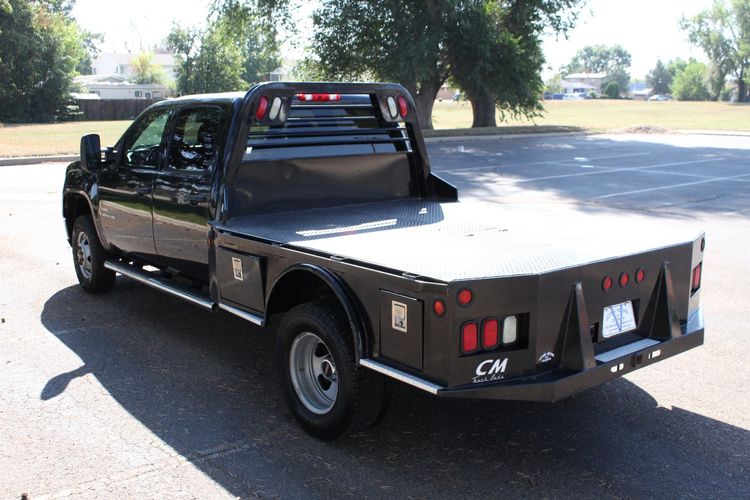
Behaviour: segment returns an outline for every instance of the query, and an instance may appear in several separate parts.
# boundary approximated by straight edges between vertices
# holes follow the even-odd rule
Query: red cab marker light
[[[636,272],[635,277],[635,281],[638,285],[639,284],[643,282],[645,278],[645,271],[643,268],[639,268]]]
[[[333,101],[337,101],[341,100],[341,94],[310,94],[298,93],[296,95],[297,99],[302,101],[309,102],[318,102]]]
[[[444,301],[440,299],[435,299],[433,303],[433,310],[435,314],[439,317],[443,317],[445,315],[446,311],[446,305]]]
[[[255,116],[257,120],[262,120],[265,118],[268,107],[269,101],[266,96],[261,96],[258,102],[258,105],[256,109]]]
[[[478,326],[476,322],[469,322],[462,325],[461,336],[461,349],[464,354],[468,354],[478,350],[479,346],[478,330]]]
[[[696,291],[701,286],[702,263],[693,269],[692,276],[692,291]]]
[[[497,319],[487,319],[483,322],[482,327],[482,348],[488,350],[493,349],[499,345],[498,323]]]
[[[628,285],[630,281],[630,277],[628,273],[624,272],[620,275],[619,279],[619,283],[620,287],[624,288]]]
[[[457,299],[458,303],[463,306],[469,305],[473,299],[473,293],[468,289],[462,289],[458,292]]]
[[[402,117],[406,117],[408,113],[408,104],[404,96],[399,96],[398,99],[398,105],[400,114]]]
[[[602,287],[603,291],[607,292],[611,289],[613,285],[613,281],[611,277],[606,275],[602,282]]]

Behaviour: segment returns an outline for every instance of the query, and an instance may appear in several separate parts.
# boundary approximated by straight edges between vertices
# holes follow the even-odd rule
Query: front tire
[[[100,242],[91,217],[87,215],[82,215],[76,219],[73,228],[71,240],[75,270],[81,287],[89,293],[101,293],[109,290],[113,287],[115,280],[115,272],[105,268],[106,252]]]
[[[286,314],[279,331],[276,344],[276,363],[283,396],[295,420],[310,434],[320,439],[329,440],[337,438],[347,433],[363,430],[372,426],[383,416],[390,397],[389,385],[385,377],[370,370],[356,366],[351,329],[336,303],[330,302],[318,302],[298,305]]]

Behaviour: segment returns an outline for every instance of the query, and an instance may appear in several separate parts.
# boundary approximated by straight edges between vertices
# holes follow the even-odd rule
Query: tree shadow
[[[596,214],[622,209],[644,211],[653,216],[692,218],[701,215],[730,215],[745,219],[750,217],[750,159],[750,137],[720,138],[707,136],[659,135],[624,135],[518,138],[506,140],[431,143],[429,147],[434,171],[458,187],[462,198],[471,197],[516,206],[525,203],[540,206],[540,197],[572,203],[578,209]]]
[[[212,314],[129,281],[119,278],[113,293],[92,297],[75,285],[61,290],[46,300],[41,319],[46,328],[84,361],[84,367],[53,377],[40,392],[42,400],[65,397],[66,384],[75,377],[91,372],[118,403],[170,447],[236,496],[327,497],[480,497],[484,496],[607,497],[742,497],[750,490],[749,468],[750,432],[679,408],[665,409],[638,387],[623,378],[553,405],[516,402],[442,400],[403,385],[396,385],[393,404],[384,421],[372,430],[329,443],[317,441],[303,433],[289,415],[278,393],[272,364],[273,338],[233,316]]]

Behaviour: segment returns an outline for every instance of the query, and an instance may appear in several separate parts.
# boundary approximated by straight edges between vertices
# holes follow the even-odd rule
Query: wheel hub
[[[316,414],[324,414],[330,411],[335,404],[338,392],[338,380],[335,362],[329,349],[319,336],[311,332],[303,332],[298,335],[293,342],[289,354],[289,366],[292,384],[300,401],[307,409]]]
[[[79,232],[76,243],[76,259],[79,270],[85,279],[90,279],[92,274],[92,264],[91,245],[85,232]]]

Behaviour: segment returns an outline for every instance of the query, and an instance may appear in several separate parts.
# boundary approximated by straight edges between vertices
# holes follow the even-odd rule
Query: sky
[[[558,40],[553,36],[545,37],[543,46],[547,62],[543,77],[550,77],[572,58],[578,49],[591,44],[621,44],[632,54],[631,76],[635,78],[643,78],[660,58],[664,61],[677,57],[705,60],[703,53],[689,44],[677,23],[683,15],[690,16],[711,6],[712,0],[630,0],[626,2],[611,0],[589,0],[587,6],[582,9],[576,26],[565,39]],[[153,47],[166,37],[173,22],[195,26],[205,25],[210,0],[130,0],[126,3],[119,0],[78,0],[73,13],[84,29],[105,34],[105,42],[102,48],[105,52],[136,52]],[[311,24],[310,15],[315,2],[308,2],[308,6],[298,13],[303,33],[309,33]],[[299,59],[302,50],[286,43],[284,59]]]

